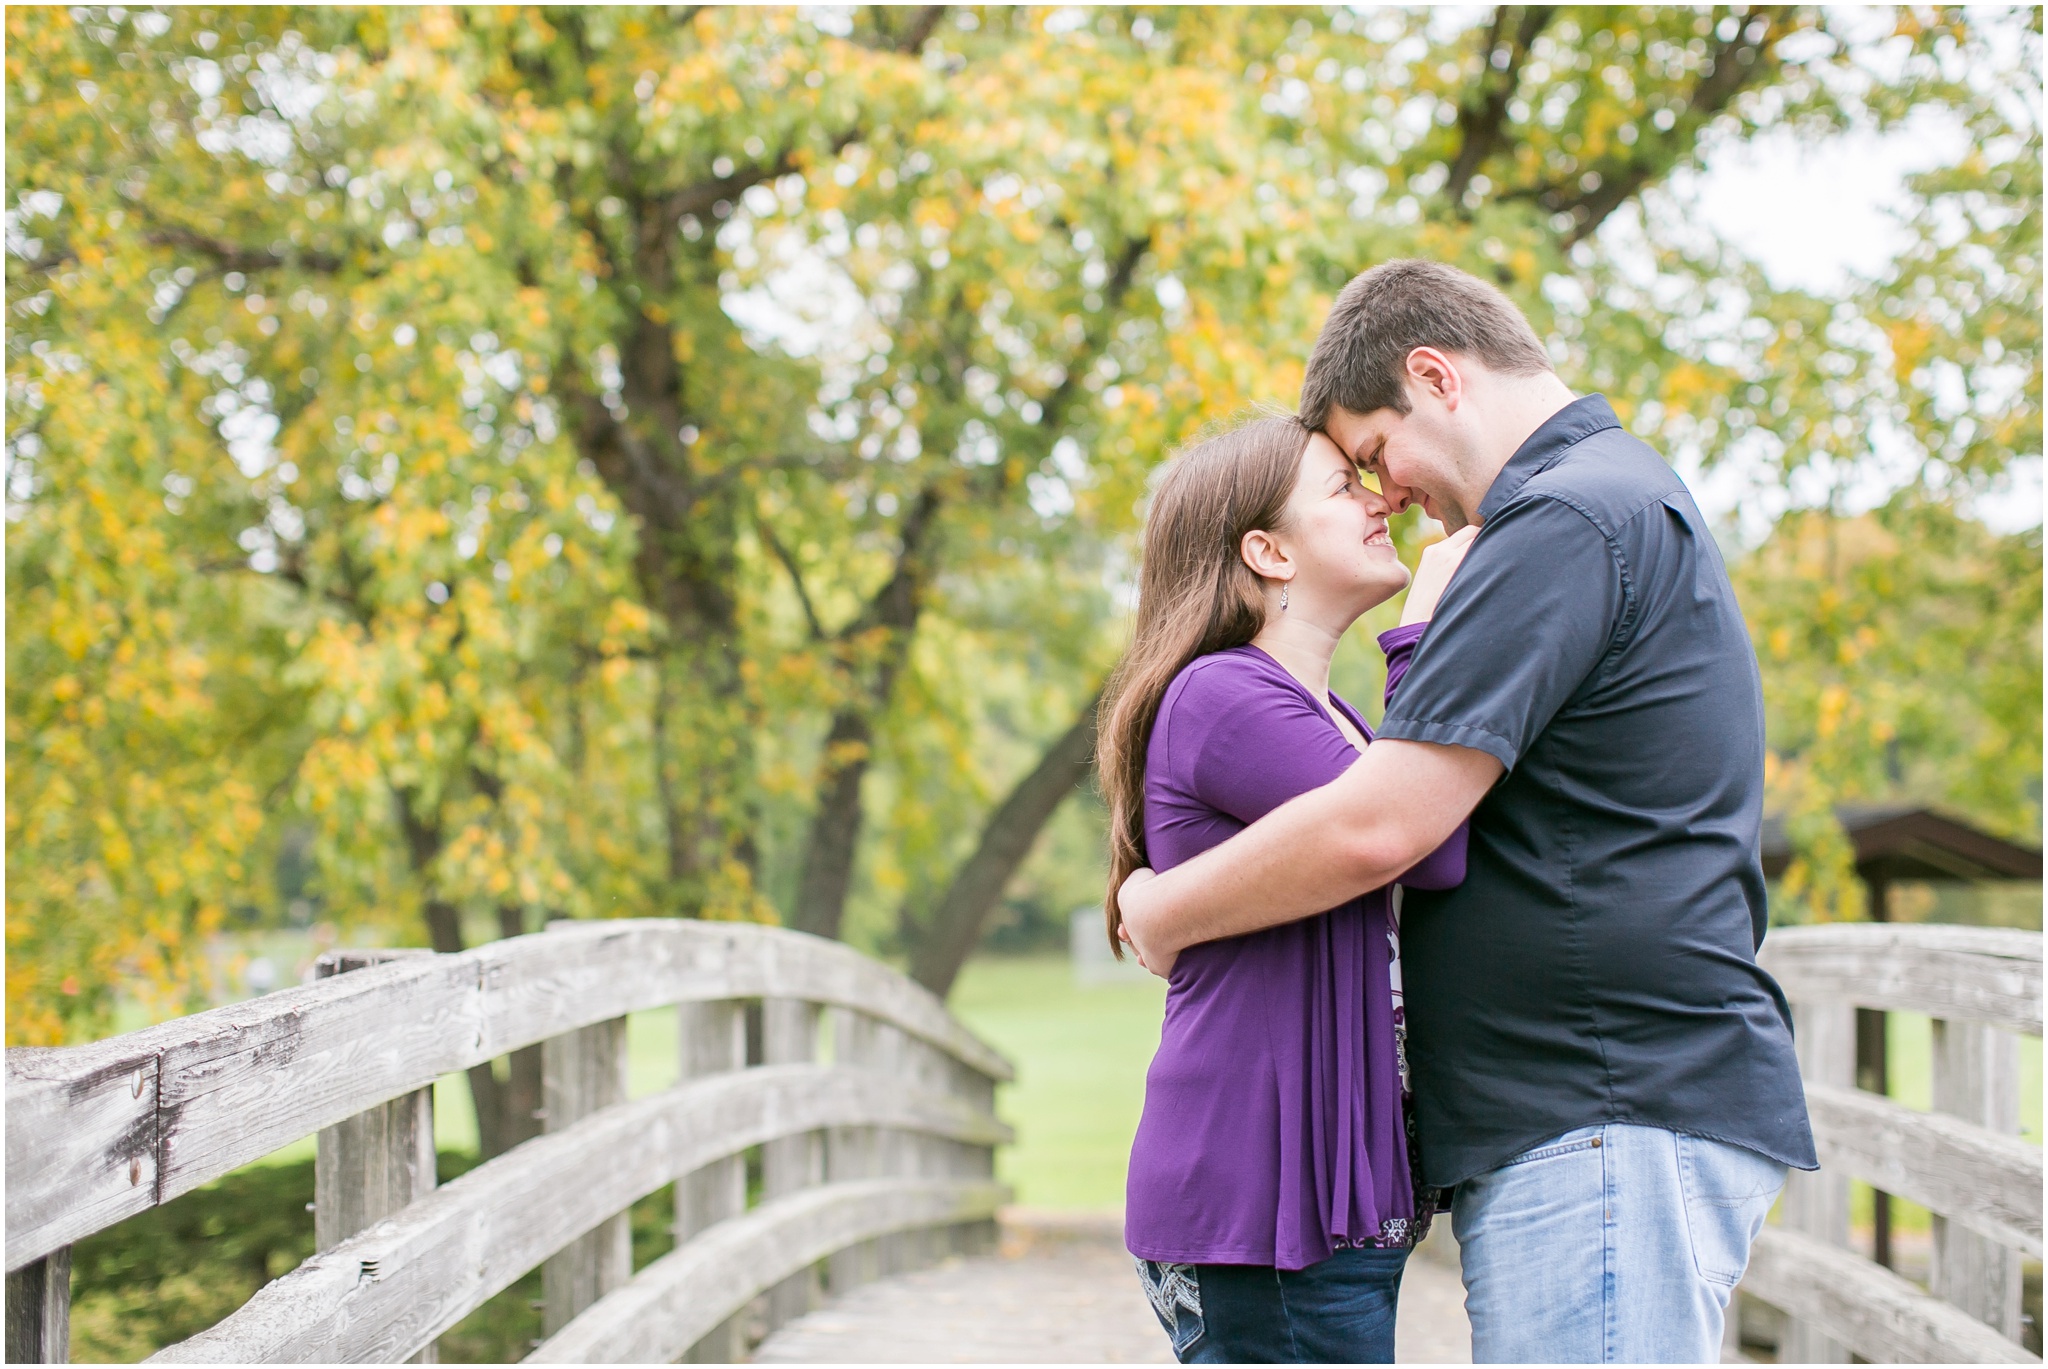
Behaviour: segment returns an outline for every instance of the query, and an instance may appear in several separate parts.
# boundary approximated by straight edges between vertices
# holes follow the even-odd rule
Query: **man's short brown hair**
[[[1312,429],[1323,429],[1334,407],[1362,415],[1386,408],[1404,415],[1410,411],[1404,383],[1406,358],[1417,346],[1475,356],[1490,369],[1517,376],[1553,371],[1549,356],[1521,311],[1497,288],[1453,266],[1409,258],[1384,263],[1355,276],[1338,295],[1309,360],[1299,407],[1300,419]]]

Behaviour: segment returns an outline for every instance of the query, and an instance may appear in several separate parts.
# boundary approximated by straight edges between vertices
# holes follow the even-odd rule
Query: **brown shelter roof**
[[[1926,808],[1841,806],[1835,813],[1853,844],[1857,874],[1868,880],[1952,881],[2042,880],[2042,851],[2017,844]],[[1781,818],[1767,818],[1763,826],[1761,855],[1765,875],[1773,879],[1783,873],[1792,855]]]

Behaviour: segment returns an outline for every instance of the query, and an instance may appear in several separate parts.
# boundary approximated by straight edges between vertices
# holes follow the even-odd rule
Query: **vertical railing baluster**
[[[829,1183],[879,1177],[881,1129],[868,1126],[833,1127],[826,1134],[826,1178]],[[875,1020],[853,1009],[834,1008],[829,1012],[834,1067],[884,1073],[878,1054],[880,1046]],[[827,1288],[834,1298],[881,1275],[882,1265],[877,1242],[869,1239],[832,1255],[827,1264]]]
[[[543,1048],[543,1131],[560,1132],[585,1116],[627,1099],[626,1018],[615,1018],[547,1040]],[[553,1335],[581,1311],[631,1278],[630,1214],[622,1212],[608,1218],[549,1258],[543,1266],[544,1304],[544,1335]]]
[[[67,1245],[6,1275],[5,1359],[9,1363],[68,1363],[71,1247]]]
[[[1855,1009],[1833,1003],[1794,1003],[1795,1044],[1804,1080],[1848,1089],[1854,1086],[1856,1062]],[[1786,1227],[1835,1246],[1848,1247],[1848,1177],[1825,1169],[1813,1173],[1795,1172],[1789,1176],[1783,1201],[1783,1220]],[[1778,1355],[1782,1362],[1849,1363],[1848,1350],[1799,1318],[1790,1318]],[[1731,1302],[1730,1315],[1739,1315]]]
[[[808,1063],[816,1058],[819,1016],[816,1004],[794,999],[768,999],[763,1002],[763,1064]],[[763,1201],[783,1197],[818,1184],[822,1180],[823,1150],[821,1133],[806,1133],[769,1142],[763,1147]],[[812,1309],[818,1301],[818,1279],[815,1269],[808,1269],[783,1281],[768,1293],[767,1316],[769,1332]]]
[[[1934,1109],[2004,1134],[2018,1133],[2018,1040],[2012,1034],[1976,1023],[1935,1020],[1932,1025],[1932,1101]],[[2022,1264],[2019,1253],[1936,1214],[1933,1218],[1932,1291],[2014,1341],[2021,1339]]]
[[[316,1142],[314,1211],[316,1250],[326,1251],[371,1225],[398,1212],[437,1185],[432,1091],[431,1085],[364,1111],[320,1131]],[[397,960],[436,954],[432,950],[393,948],[333,951],[319,956],[313,972],[318,979]],[[438,1350],[431,1342],[408,1362],[438,1364]]]
[[[746,1029],[744,1004],[735,1001],[678,1004],[680,1080],[687,1080],[743,1069],[746,1065]],[[712,1225],[744,1213],[746,1201],[746,1160],[742,1154],[715,1162],[677,1180],[675,1190],[676,1212],[674,1235],[678,1247]],[[744,1348],[740,1342],[741,1317],[729,1319],[697,1342],[684,1357],[687,1363],[729,1363],[737,1361]]]

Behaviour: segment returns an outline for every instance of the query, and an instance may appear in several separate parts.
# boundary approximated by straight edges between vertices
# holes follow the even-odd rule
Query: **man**
[[[1757,666],[1717,547],[1684,484],[1651,449],[1625,432],[1603,397],[1574,398],[1521,313],[1493,287],[1443,264],[1400,260],[1364,272],[1340,294],[1308,365],[1301,414],[1375,475],[1396,509],[1415,502],[1453,531],[1477,527],[1374,743],[1345,775],[1162,876],[1140,870],[1120,892],[1125,925],[1144,962],[1162,974],[1182,947],[1309,916],[1396,878],[1471,816],[1468,878],[1457,890],[1407,893],[1401,934],[1410,1056],[1426,1182],[1452,1188],[1477,1359],[1484,1361],[1718,1361],[1725,1307],[1787,1168],[1816,1166],[1783,995],[1753,959],[1767,922],[1759,859],[1764,726]]]

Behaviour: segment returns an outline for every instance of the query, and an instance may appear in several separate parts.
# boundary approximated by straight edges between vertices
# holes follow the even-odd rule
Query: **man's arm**
[[[1239,834],[1163,874],[1136,871],[1118,893],[1125,929],[1142,962],[1156,974],[1167,975],[1178,952],[1188,946],[1263,929],[1320,913],[1391,882],[1438,847],[1472,811],[1505,770],[1491,754],[1459,746],[1385,739],[1374,742],[1342,776],[1281,806]]]

